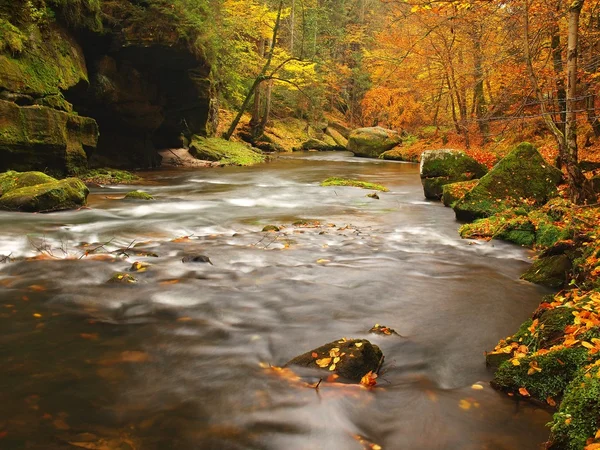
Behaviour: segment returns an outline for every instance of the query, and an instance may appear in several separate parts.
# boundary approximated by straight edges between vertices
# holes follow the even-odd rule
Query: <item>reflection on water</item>
[[[527,265],[527,252],[509,245],[460,241],[451,210],[423,200],[416,165],[352,158],[343,153],[291,156],[259,167],[150,173],[153,183],[142,187],[158,200],[145,203],[114,199],[133,187],[98,188],[92,191],[89,210],[44,215],[0,214],[0,255],[12,254],[13,262],[0,265],[0,354],[4,365],[0,378],[0,449],[360,449],[372,442],[386,449],[537,449],[547,435],[548,412],[509,399],[491,390],[482,352],[515,329],[536,306],[544,291],[517,278]],[[376,390],[322,383],[318,391],[276,376],[258,363],[281,365],[298,354],[343,336],[369,339],[380,346],[387,358]],[[381,183],[391,188],[377,200],[367,198],[364,189],[318,186],[328,176],[343,176]],[[106,284],[114,273],[128,270],[134,260],[152,264],[133,284]],[[376,322],[391,326],[405,337],[372,336],[366,333]],[[213,264],[182,264],[184,255],[208,255]],[[320,227],[297,228],[290,224],[299,218],[321,220]],[[261,233],[266,224],[286,225],[279,233]]]

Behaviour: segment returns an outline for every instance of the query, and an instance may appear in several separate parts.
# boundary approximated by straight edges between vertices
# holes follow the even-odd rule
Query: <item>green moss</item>
[[[17,54],[24,50],[27,39],[26,35],[20,30],[5,19],[0,18],[0,52],[8,51],[13,54]]]
[[[75,178],[69,178],[63,180],[50,182],[27,187],[15,189],[0,197],[0,209],[11,211],[34,212],[47,212],[68,209],[78,208],[85,205],[87,196],[89,192],[86,186],[79,180]]]
[[[4,173],[0,174],[0,195],[2,195],[19,188],[28,187],[50,182],[57,181],[56,179],[41,172],[23,172],[9,171]]]
[[[593,438],[600,425],[600,366],[594,365],[588,368],[581,368],[576,378],[571,382],[566,390],[558,412],[554,414],[551,429],[551,449],[580,450],[584,448],[588,439]]]
[[[142,191],[136,190],[137,191],[132,191],[127,193],[125,197],[125,199],[147,200],[154,200],[153,196],[147,193]]]
[[[572,268],[572,263],[567,255],[561,254],[538,259],[532,265],[521,277],[521,279],[534,283],[554,288],[558,288],[564,285]]]
[[[56,25],[51,25],[46,28],[31,28],[30,43],[18,54],[0,54],[0,87],[12,92],[30,93],[43,96],[59,94],[61,90],[66,90],[82,82],[88,82],[88,77],[84,57],[82,51],[72,37]],[[69,51],[64,51],[66,45]]]
[[[348,186],[371,190],[375,190],[384,192],[388,192],[390,190],[384,186],[379,184],[350,179],[335,177],[331,177],[321,182],[321,186]]]
[[[508,208],[522,204],[525,200],[533,204],[539,205],[543,204],[556,195],[556,187],[562,178],[562,173],[545,162],[537,150],[530,143],[522,143],[496,165],[490,172],[480,179],[479,183],[461,200],[455,204],[454,209],[459,220],[471,221],[477,218],[488,217]]]
[[[384,152],[378,157],[381,159],[387,160],[418,163],[420,160],[420,155],[414,152],[411,152],[408,148],[400,146]]]
[[[472,180],[468,181],[445,184],[442,187],[442,201],[444,205],[450,207],[456,202],[464,197],[478,182],[478,180]]]
[[[93,169],[88,171],[79,177],[86,183],[105,184],[131,184],[141,181],[140,177],[128,171],[108,168],[101,168],[99,169]]]
[[[205,138],[198,136],[194,136],[190,148],[190,153],[195,157],[202,160],[214,161],[224,165],[248,166],[264,162],[266,157],[243,144],[218,138]]]
[[[518,393],[520,388],[526,388],[532,397],[545,402],[548,397],[559,399],[566,388],[573,379],[581,366],[588,361],[588,350],[580,347],[555,350],[543,355],[527,356],[519,359],[519,365],[514,366],[510,360],[501,364],[495,375],[494,382],[495,386],[503,390],[514,393]],[[535,363],[540,370],[530,374],[528,373],[531,367],[530,363]]]

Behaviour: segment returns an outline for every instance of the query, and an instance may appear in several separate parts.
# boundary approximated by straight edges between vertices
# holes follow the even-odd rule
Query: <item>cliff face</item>
[[[52,18],[36,22],[20,21],[4,7],[9,0],[0,0],[0,170],[48,170],[62,174],[77,174],[89,166],[151,167],[160,162],[156,149],[184,145],[193,134],[209,135],[214,117],[211,112],[212,85],[210,77],[211,67],[199,46],[195,47],[190,43],[194,35],[183,33],[177,14],[165,15],[164,5],[159,7],[150,2],[111,0],[102,2],[98,17],[102,19],[104,25],[95,27],[76,27],[61,18],[60,11]]]

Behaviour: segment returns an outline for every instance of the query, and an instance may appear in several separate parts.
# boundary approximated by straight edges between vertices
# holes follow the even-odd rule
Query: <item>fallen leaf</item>
[[[520,389],[519,387],[519,394],[525,397],[530,397],[530,395],[526,388],[525,387],[521,387]]]
[[[473,384],[471,387],[472,389],[477,390],[482,390],[485,388],[481,385],[477,384]]]
[[[360,384],[366,387],[372,387],[376,385],[377,384],[376,379],[379,376],[375,373],[372,372],[374,371],[369,371],[368,373],[364,375],[361,379]]]
[[[318,359],[315,361],[318,366],[322,368],[328,367],[332,360],[332,358],[321,358],[323,359]]]

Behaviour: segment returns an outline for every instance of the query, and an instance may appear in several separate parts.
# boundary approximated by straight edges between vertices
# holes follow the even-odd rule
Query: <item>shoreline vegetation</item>
[[[441,166],[449,154],[447,150],[434,151],[434,156],[423,155],[421,173],[425,194],[432,179],[427,177],[434,167],[442,181],[444,204],[453,208],[458,219],[465,218],[467,222],[458,229],[461,237],[487,240],[500,239],[533,249],[537,254],[531,268],[522,275],[523,280],[557,289],[556,293],[545,296],[530,318],[512,335],[500,340],[496,347],[486,354],[486,364],[496,370],[491,386],[512,397],[530,400],[554,411],[547,448],[555,450],[592,450],[600,448],[600,208],[598,202],[588,205],[575,205],[567,199],[567,189],[560,179],[553,178],[557,171],[548,164],[531,144],[524,143],[519,145],[480,179],[453,183],[452,176],[457,177],[455,165]]]

